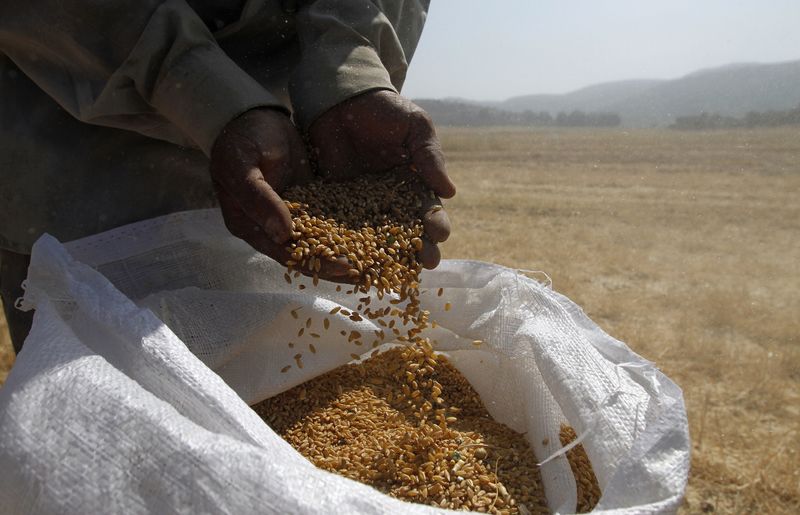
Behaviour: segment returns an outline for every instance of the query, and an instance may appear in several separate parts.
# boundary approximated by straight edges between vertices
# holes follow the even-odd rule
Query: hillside
[[[547,113],[554,117],[560,112],[569,113],[577,110],[589,113],[616,113],[621,117],[623,126],[635,127],[670,126],[677,117],[697,115],[704,112],[726,116],[741,117],[751,111],[788,110],[800,105],[800,60],[788,62],[767,64],[741,63],[696,71],[680,78],[669,80],[628,80],[597,84],[564,94],[542,94],[514,97],[501,102],[478,102],[461,99],[455,100],[421,101],[422,106],[435,104],[434,120],[450,125],[473,125],[477,119],[501,120],[516,119],[507,113]],[[478,125],[490,125],[496,122],[490,121]]]
[[[702,112],[739,117],[750,111],[784,110],[793,108],[800,104],[800,61],[785,63],[732,66],[696,72],[679,79],[664,82],[638,94],[609,106],[609,110],[618,112],[626,125],[639,126],[664,125],[672,123],[676,117],[698,114]]]
[[[530,110],[535,112],[546,111],[554,114],[560,111],[571,111],[575,110],[592,111],[606,111],[611,107],[629,98],[642,93],[658,85],[663,81],[655,80],[627,80],[599,84],[590,86],[565,94],[543,94],[514,97],[497,104],[493,107],[516,112]]]

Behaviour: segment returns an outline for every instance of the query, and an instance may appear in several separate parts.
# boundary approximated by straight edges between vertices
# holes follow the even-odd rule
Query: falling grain
[[[345,365],[268,400],[255,408],[275,430],[320,468],[362,481],[397,498],[446,508],[508,514],[548,513],[535,456],[523,436],[492,420],[474,390],[446,359],[433,353],[434,343],[423,336],[426,329],[436,325],[420,305],[419,275],[423,267],[417,257],[423,246],[423,227],[419,215],[421,203],[412,180],[369,175],[347,184],[315,182],[283,192],[293,220],[292,240],[285,249],[293,258],[287,265],[290,273],[311,275],[314,286],[319,284],[319,274],[326,263],[344,256],[352,265],[348,276],[354,285],[345,294],[359,293],[357,310],[334,307],[328,315],[340,314],[355,323],[367,319],[391,331],[393,337],[406,345],[380,353],[373,349],[365,362],[358,353],[349,354],[356,364]],[[363,345],[362,332],[341,330],[340,334],[357,346]],[[385,330],[376,330],[373,348],[386,339]],[[370,302],[383,300],[386,295],[389,306],[369,309]],[[299,369],[303,368],[301,353],[294,356]],[[330,323],[326,317],[321,325],[328,331]],[[309,343],[310,354],[316,354],[316,348]],[[445,289],[439,288],[436,296],[442,297]],[[443,308],[449,312],[452,306],[448,301]],[[305,329],[312,327],[309,317]]]

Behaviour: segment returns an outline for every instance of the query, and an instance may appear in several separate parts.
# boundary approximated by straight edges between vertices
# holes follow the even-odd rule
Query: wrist
[[[240,68],[216,45],[196,46],[175,61],[156,86],[150,102],[158,111],[185,134],[207,155],[224,126],[235,117],[255,107],[280,106],[280,102],[260,84]]]

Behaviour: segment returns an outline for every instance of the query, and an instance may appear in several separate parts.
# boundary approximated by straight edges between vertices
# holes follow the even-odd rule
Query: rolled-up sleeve
[[[305,4],[297,14],[297,30],[301,48],[301,57],[290,78],[289,89],[295,118],[300,128],[307,129],[319,115],[342,101],[369,90],[384,89],[399,92],[405,79],[408,66],[422,32],[429,5],[428,1],[386,0],[318,0]]]
[[[283,107],[280,102],[227,56],[199,17],[184,0],[106,0],[102,2],[3,0],[0,4],[0,51],[12,59],[19,68],[72,115],[85,122],[130,130],[182,145],[198,147],[208,155],[215,139],[226,123],[246,110],[259,106]]]

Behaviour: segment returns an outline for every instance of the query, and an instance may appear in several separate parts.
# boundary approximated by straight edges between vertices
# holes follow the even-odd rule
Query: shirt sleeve
[[[421,35],[430,1],[410,0],[317,0],[303,5],[297,14],[297,31],[301,49],[300,59],[290,78],[289,89],[296,122],[305,131],[317,117],[330,108],[347,99],[369,90],[384,89],[399,92],[405,79],[407,69]]]
[[[184,0],[107,0],[91,2],[76,0],[51,0],[36,2],[28,0],[1,0],[0,5],[0,53],[4,53],[41,88],[71,114],[84,122],[130,130],[182,145],[198,147],[208,155],[216,137],[227,122],[250,108],[262,106],[283,107],[279,101],[230,59],[218,45],[200,18]]]

